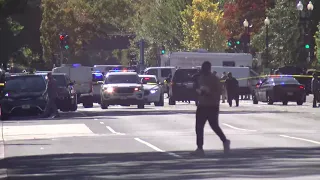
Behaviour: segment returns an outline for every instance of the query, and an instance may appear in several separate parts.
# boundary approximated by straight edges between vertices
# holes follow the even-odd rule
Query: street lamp
[[[309,28],[311,21],[310,16],[311,18],[311,14],[314,8],[314,6],[310,0],[306,7],[306,9],[304,12],[304,6],[302,2],[303,1],[299,1],[296,7],[299,12],[300,16],[300,24],[303,24],[303,29],[300,31],[304,32],[301,34],[304,34],[304,43],[305,41],[304,47],[307,53],[308,53],[307,60],[308,61],[312,60],[311,59],[311,57],[310,57],[313,51],[313,50],[314,49],[310,48],[311,36],[310,28]]]
[[[266,38],[265,36],[266,40],[265,38],[266,48],[266,62],[265,60],[266,64],[266,68],[268,67],[269,61],[269,48],[268,50],[269,44],[268,31],[270,23],[270,21],[268,17],[266,17],[264,21],[264,22],[266,29]]]
[[[244,53],[249,53],[250,36],[249,27],[249,23],[246,18],[243,23],[244,29],[245,27],[245,34],[246,34],[245,38],[246,36],[245,40],[246,38],[244,45]]]

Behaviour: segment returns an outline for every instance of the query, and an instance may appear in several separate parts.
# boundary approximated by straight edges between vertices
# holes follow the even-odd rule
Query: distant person
[[[232,107],[232,100],[234,100],[236,101],[236,105],[238,108],[239,104],[239,84],[237,80],[233,77],[231,72],[229,72],[228,75],[228,77],[225,82],[225,86],[226,86],[229,106]]]
[[[227,98],[227,92],[225,84],[225,82],[228,77],[226,72],[223,72],[223,73],[220,79],[222,82],[222,103],[225,103],[225,101]]]
[[[50,71],[47,75],[48,80],[47,82],[46,89],[44,93],[45,94],[47,94],[47,98],[48,96],[46,107],[42,116],[40,117],[49,117],[53,114],[52,118],[55,118],[60,117],[56,104],[56,99],[58,95],[57,93],[58,89],[56,80],[53,77],[51,72]]]
[[[196,86],[196,90],[198,94],[198,104],[196,112],[196,123],[197,147],[195,151],[190,154],[195,155],[200,155],[200,156],[204,155],[203,145],[204,131],[204,127],[208,119],[210,125],[212,129],[219,137],[223,143],[224,151],[225,153],[229,152],[230,148],[230,140],[228,140],[219,125],[218,118],[219,120],[219,111],[221,88],[219,78],[214,75],[211,71],[211,63],[207,61],[202,64],[201,72],[198,76]]]
[[[319,100],[319,96],[320,86],[319,82],[320,84],[318,77],[316,73],[313,73],[313,78],[311,82],[311,88],[313,95],[313,107],[315,108],[317,107],[317,103]]]

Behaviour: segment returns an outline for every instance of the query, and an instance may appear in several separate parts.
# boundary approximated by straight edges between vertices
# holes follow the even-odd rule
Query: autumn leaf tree
[[[240,37],[244,32],[244,30],[243,23],[246,18],[252,26],[250,29],[250,32],[257,33],[263,25],[263,21],[265,17],[265,12],[267,8],[273,6],[274,2],[274,0],[233,0],[235,1],[226,2],[224,5],[224,12],[222,20],[220,24],[219,25],[221,29],[226,37]]]
[[[188,50],[199,49],[205,49],[209,51],[219,52],[224,50],[224,37],[219,29],[218,24],[222,17],[224,13],[219,8],[219,3],[214,3],[209,0],[193,0],[192,5],[188,5],[185,10],[181,12],[182,20],[182,26],[184,38],[183,43],[184,47]]]

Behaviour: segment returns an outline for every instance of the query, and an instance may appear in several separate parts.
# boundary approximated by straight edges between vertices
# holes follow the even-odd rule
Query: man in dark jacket
[[[319,99],[319,94],[320,86],[319,82],[320,84],[318,77],[316,73],[313,73],[313,78],[311,82],[311,88],[313,95],[313,107],[316,108],[317,106],[317,102]]]
[[[227,92],[227,96],[228,102],[230,107],[232,107],[232,100],[234,99],[236,101],[236,105],[238,108],[239,104],[239,84],[237,80],[233,77],[231,72],[228,73],[228,78],[226,79],[225,84]]]
[[[44,112],[42,116],[43,117],[49,117],[53,112],[53,118],[59,117],[60,116],[57,109],[56,103],[56,99],[58,95],[57,92],[58,89],[56,80],[53,77],[51,72],[50,71],[47,75],[48,80],[47,81],[46,89],[44,93],[45,95],[46,93],[48,98],[47,100],[47,104]]]
[[[204,155],[203,145],[204,127],[207,120],[208,120],[210,125],[213,130],[219,137],[223,143],[225,153],[229,152],[230,148],[230,140],[227,139],[220,127],[218,122],[220,101],[221,87],[220,83],[219,78],[211,73],[211,62],[204,62],[202,65],[201,71],[197,78],[197,85],[196,90],[198,94],[198,104],[196,114],[196,127],[197,143],[197,147],[196,151],[192,152],[193,155]]]

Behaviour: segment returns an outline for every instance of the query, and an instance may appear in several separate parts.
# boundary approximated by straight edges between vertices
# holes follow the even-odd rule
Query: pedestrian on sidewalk
[[[198,104],[196,112],[196,127],[195,127],[197,139],[197,149],[190,154],[195,155],[204,155],[203,145],[204,131],[204,126],[208,120],[212,129],[219,137],[223,143],[224,151],[225,153],[229,152],[230,148],[230,140],[228,140],[219,125],[219,110],[221,90],[221,86],[219,78],[212,73],[211,72],[211,63],[207,61],[202,64],[202,65],[200,74],[197,79],[197,85],[196,90],[198,94]]]

